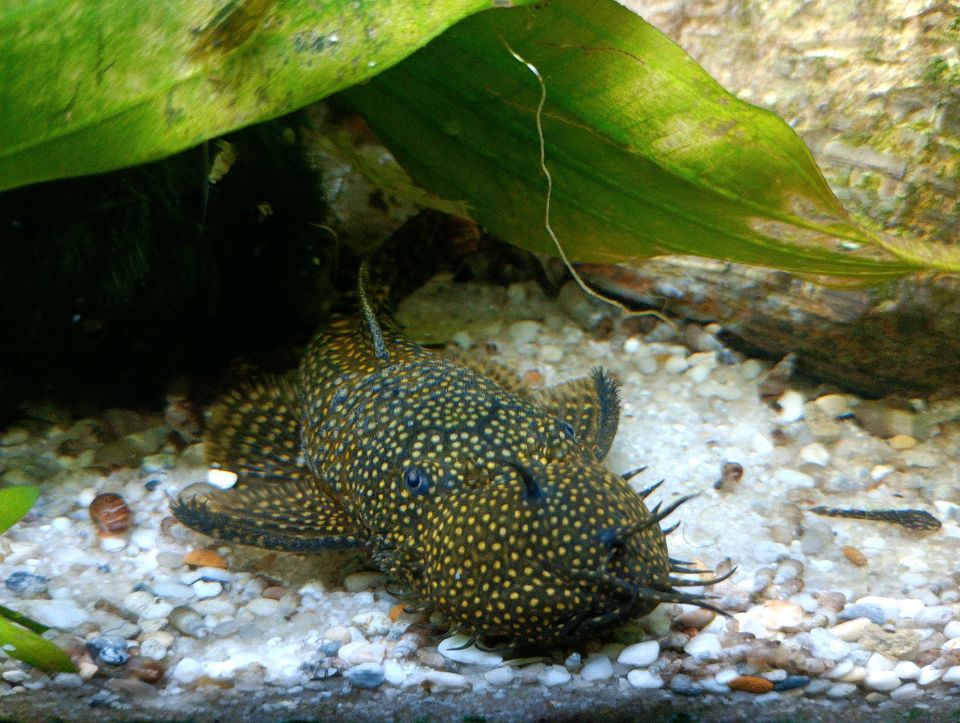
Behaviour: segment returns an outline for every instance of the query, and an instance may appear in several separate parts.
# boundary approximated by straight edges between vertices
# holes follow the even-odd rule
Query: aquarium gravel
[[[700,493],[675,515],[683,524],[668,537],[672,556],[734,575],[710,590],[729,618],[692,606],[662,605],[649,616],[599,637],[518,661],[468,646],[422,614],[408,614],[385,587],[386,579],[355,553],[302,557],[225,544],[194,533],[173,521],[167,504],[184,487],[207,480],[201,443],[183,429],[182,415],[112,410],[94,419],[71,420],[68,411],[39,403],[25,407],[23,422],[0,432],[0,474],[6,483],[43,482],[41,498],[30,515],[0,538],[0,603],[53,627],[47,634],[74,656],[79,672],[48,674],[0,656],[0,712],[40,715],[68,704],[72,717],[129,716],[212,718],[241,703],[267,718],[350,711],[354,717],[403,718],[421,710],[508,720],[572,714],[589,705],[636,712],[669,702],[674,710],[696,704],[702,710],[785,710],[794,705],[828,716],[838,707],[932,710],[960,702],[960,427],[949,403],[908,399],[901,406],[869,401],[783,373],[770,362],[747,358],[724,345],[720,328],[623,316],[567,284],[552,300],[532,281],[499,287],[438,278],[404,302],[397,315],[413,339],[456,346],[507,365],[528,385],[552,385],[603,366],[622,381],[623,415],[607,464],[616,472],[647,466],[631,483],[639,490],[664,479],[651,501],[667,504],[681,495]],[[820,516],[812,507],[857,510],[921,510],[941,524],[918,530],[884,520]],[[88,507],[102,493],[119,493],[133,516],[118,534],[100,533]]]

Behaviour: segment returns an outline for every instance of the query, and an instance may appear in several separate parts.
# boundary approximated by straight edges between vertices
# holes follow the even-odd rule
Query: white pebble
[[[949,667],[949,669],[942,675],[942,680],[947,683],[960,683],[960,665]]]
[[[660,650],[659,641],[652,640],[635,644],[628,646],[621,651],[617,659],[618,663],[633,667],[647,667],[656,661],[659,656]]]
[[[852,683],[837,683],[827,690],[825,694],[827,698],[836,699],[848,698],[856,692],[857,686]]]
[[[879,653],[874,652],[866,662],[865,666],[869,674],[884,671],[893,671],[897,661],[891,659]]]
[[[754,451],[762,455],[768,454],[773,451],[774,445],[767,435],[757,432],[751,437],[751,446]]]
[[[234,472],[227,470],[216,468],[210,468],[207,473],[207,483],[217,488],[226,490],[232,488],[236,483],[238,479],[238,475]]]
[[[890,696],[891,700],[896,701],[903,701],[915,699],[921,695],[921,691],[916,683],[906,683],[891,691]]]
[[[873,690],[888,692],[893,690],[901,685],[900,679],[890,670],[881,670],[869,673],[864,680],[864,685]]]
[[[390,630],[392,626],[392,622],[388,616],[382,612],[373,611],[358,614],[349,621],[364,634],[367,638],[386,635]]]
[[[386,649],[383,643],[370,643],[363,640],[353,642],[342,645],[337,653],[337,657],[352,665],[358,665],[364,663],[379,663],[384,659]]]
[[[828,630],[842,640],[848,642],[854,642],[860,639],[866,631],[874,625],[869,618],[864,617],[861,617],[842,622],[830,628]]]
[[[105,552],[117,552],[124,549],[127,545],[127,541],[124,537],[118,536],[108,536],[100,538],[100,548]]]
[[[835,667],[824,674],[824,677],[834,680],[839,680],[844,678],[854,667],[854,661],[847,659],[838,663]]]
[[[777,400],[780,410],[777,416],[778,421],[785,423],[797,421],[803,418],[804,414],[804,398],[802,394],[795,390],[787,390]]]
[[[508,329],[508,334],[511,340],[516,344],[530,343],[536,341],[541,331],[541,326],[539,322],[528,320],[524,320],[512,323]]]
[[[436,649],[444,656],[458,662],[489,667],[499,666],[503,661],[503,657],[498,654],[481,650],[474,645],[460,649],[469,639],[466,635],[455,635],[442,640]]]
[[[492,685],[499,687],[509,684],[514,679],[514,671],[512,667],[508,666],[500,666],[488,671],[484,675],[485,680]]]
[[[180,581],[188,585],[192,585],[200,580],[213,581],[222,583],[229,582],[234,578],[230,571],[219,568],[211,567],[201,567],[194,570],[188,571],[180,576]]]
[[[346,576],[343,581],[344,587],[348,592],[357,593],[373,588],[381,588],[386,581],[386,574],[374,571],[354,573]]]
[[[823,467],[827,466],[830,460],[830,454],[824,445],[815,442],[804,446],[800,451],[799,455],[802,460],[807,463]]]
[[[581,671],[581,677],[585,680],[590,681],[603,680],[609,678],[613,675],[613,669],[611,661],[605,656],[601,655],[590,655],[587,660]]]
[[[934,667],[932,664],[921,667],[917,681],[920,686],[925,686],[940,680],[945,673],[944,669]]]
[[[945,625],[943,632],[948,639],[956,638],[960,638],[960,620],[953,620]]]
[[[425,684],[433,687],[439,690],[451,690],[462,689],[470,687],[469,681],[462,675],[443,671],[430,670],[415,673],[407,677],[403,684],[405,688],[412,687],[419,687]]]
[[[715,634],[709,633],[700,633],[692,638],[683,648],[687,654],[705,660],[716,659],[720,657],[722,653],[722,647],[719,639]]]
[[[459,347],[463,349],[469,349],[473,344],[473,340],[470,334],[466,331],[460,331],[451,336],[451,341]],[[388,682],[390,682],[388,678]]]
[[[627,680],[633,687],[641,689],[657,689],[663,687],[663,681],[660,676],[647,670],[637,669],[629,672],[627,676]]]
[[[670,356],[664,364],[664,370],[669,373],[674,374],[679,374],[687,370],[690,365],[684,357],[676,356]]]
[[[799,487],[805,489],[812,489],[817,486],[817,481],[812,477],[806,473],[784,467],[773,473],[773,477],[776,481],[789,487]]]
[[[540,347],[539,354],[540,359],[548,363],[554,363],[562,361],[564,355],[564,351],[560,346],[549,344]]]
[[[568,682],[572,677],[569,671],[561,665],[553,665],[544,669],[538,676],[538,681],[543,685],[549,687],[556,685],[561,685]]]
[[[384,678],[387,682],[393,685],[401,685],[408,676],[402,665],[396,660],[390,659],[385,662],[383,666]]]
[[[639,371],[644,374],[653,374],[657,372],[658,368],[658,363],[656,357],[652,355],[642,355],[637,358],[636,365]]]
[[[902,680],[915,680],[919,678],[921,670],[920,667],[911,661],[898,661],[893,669],[895,675]]]
[[[163,598],[171,598],[180,600],[184,600],[193,598],[195,594],[193,588],[180,582],[168,581],[164,581],[155,584],[151,587],[151,591],[157,596]]]
[[[68,532],[72,528],[73,524],[70,519],[62,516],[59,516],[51,520],[51,526],[59,532]]]
[[[199,580],[191,585],[196,595],[200,599],[216,597],[223,591],[223,587],[221,583],[216,581],[209,581]]]
[[[260,617],[270,617],[276,614],[279,603],[279,601],[269,598],[261,598],[252,599],[244,608],[254,615]]]
[[[199,661],[189,657],[185,657],[179,661],[169,673],[169,677],[174,681],[181,684],[190,684],[197,680],[204,672],[204,665]]]
[[[48,627],[64,630],[70,630],[90,621],[89,612],[72,599],[68,598],[46,600],[42,599],[17,601],[18,610]]]
[[[739,370],[742,377],[746,380],[752,380],[757,378],[763,370],[763,366],[762,363],[754,359],[748,359],[740,365]]]
[[[631,337],[626,339],[624,343],[623,350],[626,354],[634,354],[641,349],[641,341],[635,337]]]
[[[710,376],[712,369],[705,365],[695,365],[690,368],[687,373],[687,377],[695,384],[703,384]],[[701,393],[700,389],[696,390],[700,396],[707,397],[711,395],[707,393]]]
[[[839,661],[846,657],[851,652],[851,646],[846,642],[842,640],[835,635],[823,628],[813,628],[809,634],[809,650],[814,657],[826,660]]]
[[[921,610],[915,615],[914,619],[917,625],[923,627],[938,627],[946,624],[953,620],[954,615],[954,611],[953,607],[946,605],[930,605]],[[958,637],[956,636],[946,635],[949,637]]]

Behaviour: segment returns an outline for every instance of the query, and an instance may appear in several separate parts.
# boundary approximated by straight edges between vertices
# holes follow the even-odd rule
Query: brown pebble
[[[779,447],[788,445],[792,440],[789,435],[781,429],[776,428],[771,431],[771,440],[774,445]]]
[[[204,687],[214,687],[222,689],[229,689],[233,687],[233,681],[225,679],[220,679],[212,677],[208,675],[202,675],[197,678],[194,684],[197,688]]]
[[[226,560],[218,553],[212,550],[204,549],[197,549],[187,552],[183,557],[184,564],[198,567],[210,567],[222,569],[228,569],[229,566]]]
[[[522,379],[523,382],[526,386],[535,387],[542,385],[543,381],[543,377],[541,372],[535,369],[531,369],[524,373]]]
[[[132,656],[127,663],[126,667],[133,677],[150,684],[155,684],[162,680],[166,671],[164,665],[160,662],[139,656]]]
[[[757,676],[746,675],[740,676],[729,681],[728,685],[731,689],[746,692],[757,694],[761,694],[769,692],[773,690],[774,686],[773,682],[765,678]]]
[[[264,588],[261,594],[262,597],[270,599],[279,600],[291,591],[290,588],[282,586],[273,585]]]
[[[720,480],[715,483],[715,488],[719,489],[724,486],[739,482],[742,478],[745,470],[741,464],[734,462],[725,462],[722,467]]]
[[[406,606],[402,603],[399,603],[392,606],[388,614],[389,617],[392,622],[396,622],[404,612]]]
[[[850,546],[841,546],[841,551],[848,560],[854,565],[859,567],[866,566],[868,562],[868,559],[864,553],[857,548]]]
[[[89,507],[89,513],[98,530],[99,535],[103,537],[118,535],[124,532],[131,526],[133,515],[122,496],[115,493],[101,493],[94,498]]]

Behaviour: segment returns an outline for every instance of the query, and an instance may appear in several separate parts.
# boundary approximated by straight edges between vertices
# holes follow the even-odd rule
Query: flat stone
[[[616,662],[633,667],[647,667],[656,661],[659,656],[660,650],[659,642],[655,640],[643,642],[628,646],[621,651]]]
[[[614,671],[610,659],[602,655],[591,655],[587,659],[581,671],[581,677],[585,680],[589,681],[604,680],[611,677]]]
[[[376,663],[363,663],[349,669],[344,673],[344,677],[355,687],[366,689],[374,689],[382,685],[385,680],[385,676],[383,667]]]
[[[543,685],[549,687],[566,683],[570,681],[572,677],[569,671],[563,665],[552,665],[547,667],[537,676],[537,680]]]
[[[663,687],[664,683],[661,677],[657,674],[653,673],[648,670],[637,669],[629,672],[627,678],[630,685],[639,689],[658,689]]]
[[[864,685],[873,690],[887,692],[891,691],[900,686],[903,682],[890,670],[881,670],[868,673],[864,681]]]
[[[484,675],[485,680],[492,685],[499,687],[509,684],[513,679],[515,675],[513,668],[509,666],[500,666],[486,672]]]

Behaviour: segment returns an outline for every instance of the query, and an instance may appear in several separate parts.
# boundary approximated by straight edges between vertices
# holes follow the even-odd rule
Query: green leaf
[[[0,5],[0,109],[0,190],[48,179],[103,171],[157,159],[244,125],[276,117],[366,78],[394,64],[463,16],[499,4],[490,0],[437,0],[415,3],[404,0],[174,0],[164,2],[45,0],[38,2],[5,2]]]
[[[21,613],[15,611],[0,604],[0,616],[7,619],[36,633],[41,634],[50,629],[49,627]]]
[[[17,659],[44,670],[62,672],[76,672],[76,668],[67,654],[56,645],[33,632],[0,616],[0,649],[9,656]]]
[[[611,0],[556,0],[541,6],[477,15],[464,21],[392,69],[344,93],[418,183],[446,198],[466,201],[474,218],[501,238],[531,250],[558,255],[544,225],[546,182],[540,166],[536,120],[541,88],[536,76],[511,50],[536,67],[544,82],[547,101],[542,113],[547,165],[553,176],[552,225],[570,259],[613,264],[661,254],[693,254],[820,275],[877,279],[926,267],[960,269],[960,253],[883,237],[860,228],[847,217],[800,138],[775,115],[732,97],[676,45],[643,20]]]
[[[35,502],[39,494],[39,487],[32,485],[19,485],[0,489],[0,533],[5,531],[27,514]]]

